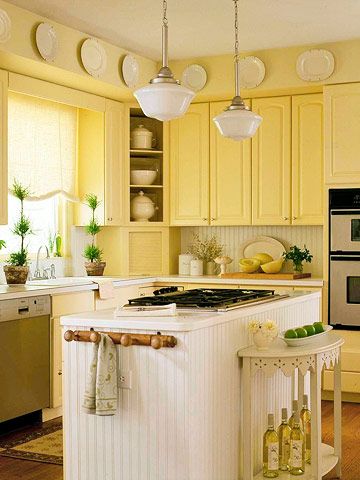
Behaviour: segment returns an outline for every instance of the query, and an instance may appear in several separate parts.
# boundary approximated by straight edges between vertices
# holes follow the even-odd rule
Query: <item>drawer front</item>
[[[70,294],[58,295],[52,297],[52,317],[79,313],[87,311],[94,311],[94,291],[87,291],[85,292],[79,292]]]

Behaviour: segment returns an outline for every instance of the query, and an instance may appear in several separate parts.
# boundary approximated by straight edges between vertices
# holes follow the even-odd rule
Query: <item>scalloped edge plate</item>
[[[106,53],[104,49],[97,39],[91,38],[87,38],[83,43],[81,47],[81,58],[83,66],[88,73],[95,78],[99,78],[105,72],[107,64],[107,57]]]
[[[260,85],[264,79],[266,71],[265,66],[261,59],[255,56],[249,56],[242,58],[239,62],[239,79],[241,87],[249,89],[254,88]]]
[[[334,70],[335,64],[334,55],[330,51],[322,49],[312,49],[304,52],[298,56],[296,63],[296,72],[300,79],[312,82],[324,80],[331,76]]]
[[[135,57],[129,54],[127,54],[123,60],[122,65],[122,76],[125,84],[130,88],[134,88],[137,84],[139,80],[139,64]]]
[[[267,253],[272,256],[274,260],[276,260],[281,257],[283,252],[286,250],[283,244],[279,241],[271,237],[265,236],[258,236],[242,243],[239,248],[239,258],[250,258],[257,253]],[[259,244],[259,248],[255,248],[251,253],[247,254],[247,249],[254,249],[255,244]]]
[[[196,92],[201,90],[206,84],[207,80],[207,73],[205,69],[201,65],[197,64],[192,64],[185,68],[182,74],[182,85]]]
[[[8,14],[5,10],[1,9],[0,10],[0,43],[4,43],[8,41],[10,39],[11,35],[11,20]]]
[[[293,347],[301,346],[306,345],[313,343],[320,337],[326,334],[334,328],[330,325],[324,325],[324,332],[312,335],[307,337],[290,339],[284,337],[285,331],[283,331],[279,334],[279,338],[285,342],[288,346]]]
[[[47,61],[54,61],[58,50],[58,41],[56,32],[53,26],[44,22],[39,24],[36,30],[36,42],[37,48],[42,58]]]

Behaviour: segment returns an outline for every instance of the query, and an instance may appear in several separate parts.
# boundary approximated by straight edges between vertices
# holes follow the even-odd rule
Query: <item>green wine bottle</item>
[[[308,395],[304,394],[303,397],[303,407],[300,413],[301,426],[304,433],[305,445],[305,459],[306,463],[311,463],[311,412],[308,407]]]
[[[278,437],[277,433],[274,428],[274,414],[268,414],[268,427],[264,435],[263,440],[263,476],[269,478],[278,477],[279,473],[279,446]]]
[[[300,419],[299,412],[296,412],[294,416],[294,426],[291,431],[290,438],[290,449],[289,468],[290,474],[295,475],[302,475],[305,471],[305,448],[304,435],[302,430],[300,427]]]
[[[291,429],[288,423],[287,412],[287,408],[282,408],[282,421],[277,431],[278,435],[279,443],[279,469],[286,472],[289,468],[290,444],[290,439]]]

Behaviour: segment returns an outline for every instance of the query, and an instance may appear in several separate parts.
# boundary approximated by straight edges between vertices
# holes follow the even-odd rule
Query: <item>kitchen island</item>
[[[82,413],[81,406],[93,346],[85,342],[64,342],[64,423],[65,445],[65,476],[67,480],[178,480],[237,480],[241,473],[240,452],[242,448],[240,367],[237,351],[253,343],[247,331],[248,321],[255,319],[274,319],[281,330],[316,321],[320,315],[320,292],[300,293],[268,303],[243,307],[223,313],[186,311],[174,317],[114,317],[114,311],[110,310],[65,316],[61,320],[64,333],[67,329],[88,331],[92,328],[99,332],[111,332],[157,334],[175,336],[178,344],[173,348],[155,349],[143,346],[117,347],[120,385],[117,412],[115,416],[99,417]],[[275,412],[277,421],[282,406],[290,408],[292,397],[291,379],[277,374],[269,380],[259,375],[255,384],[256,398],[254,409],[258,414],[254,425],[255,443],[253,452],[255,465],[260,467],[262,434],[265,429],[267,411]],[[266,392],[279,392],[267,396]]]

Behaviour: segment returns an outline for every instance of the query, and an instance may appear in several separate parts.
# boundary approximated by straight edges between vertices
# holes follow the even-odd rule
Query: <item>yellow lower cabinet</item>
[[[228,106],[229,102],[214,102],[210,104],[210,225],[251,225],[251,139],[239,142],[226,138],[221,135],[212,119],[223,111]]]
[[[129,299],[133,298],[137,298],[139,295],[139,285],[131,285],[133,286],[120,287],[114,288],[114,298],[110,299],[101,299],[97,290],[95,293],[95,310],[103,310],[113,308],[127,304]]]

